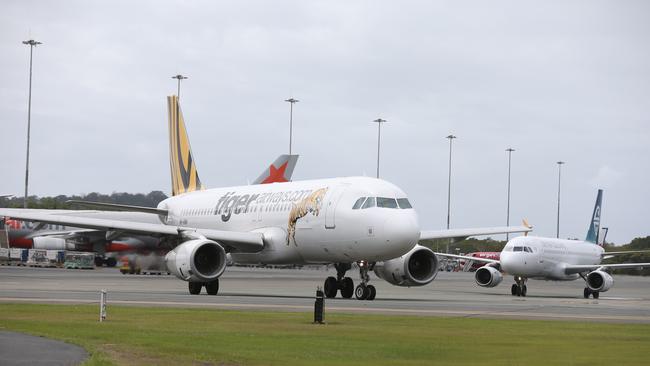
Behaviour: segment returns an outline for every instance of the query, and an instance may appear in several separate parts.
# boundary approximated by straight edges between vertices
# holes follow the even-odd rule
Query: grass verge
[[[554,321],[508,320],[374,315],[326,314],[327,325],[311,325],[311,313],[256,312],[198,309],[154,308],[109,306],[107,322],[98,323],[98,307],[89,305],[70,306],[66,305],[0,304],[0,329],[28,333],[62,340],[85,347],[92,356],[84,365],[183,365],[187,364],[200,365],[375,365],[547,365],[551,364],[594,365],[602,364],[631,365],[647,364],[649,359],[650,325],[589,323]]]

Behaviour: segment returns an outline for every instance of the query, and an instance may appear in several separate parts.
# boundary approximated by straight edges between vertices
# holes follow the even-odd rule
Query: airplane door
[[[342,185],[335,186],[332,191],[326,204],[325,223],[325,229],[334,229],[336,225],[335,226],[335,221],[336,209],[341,198],[347,186],[346,184],[340,184]]]

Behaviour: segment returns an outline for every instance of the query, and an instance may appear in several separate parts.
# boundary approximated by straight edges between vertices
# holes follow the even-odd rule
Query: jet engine
[[[401,257],[382,262],[377,262],[374,267],[375,274],[380,278],[396,286],[423,286],[433,281],[437,274],[439,262],[434,252],[428,248],[417,244],[413,249]]]
[[[475,280],[478,285],[484,287],[494,287],[498,285],[503,279],[502,274],[495,268],[493,266],[485,265],[476,270],[475,275]]]
[[[218,278],[225,271],[227,260],[227,256],[223,247],[216,242],[205,239],[193,239],[185,242],[177,246],[165,256],[165,261],[168,271],[180,279],[193,282],[209,282]]]
[[[604,292],[608,290],[613,286],[614,282],[612,276],[605,272],[600,270],[590,272],[587,276],[587,285],[589,289],[595,292]]]
[[[33,243],[33,249],[56,250],[75,250],[76,246],[72,243],[68,243],[65,239],[61,238],[50,237],[42,236],[37,236],[32,239]]]

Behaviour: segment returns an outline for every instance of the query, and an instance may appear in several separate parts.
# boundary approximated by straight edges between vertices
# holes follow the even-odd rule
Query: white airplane
[[[324,285],[325,295],[334,298],[339,290],[342,297],[373,300],[377,292],[369,283],[369,270],[395,286],[421,286],[430,283],[438,272],[438,260],[433,251],[417,243],[426,240],[531,231],[529,227],[518,227],[425,231],[420,230],[417,214],[400,188],[384,180],[364,177],[339,178],[231,187],[205,190],[199,179],[176,96],[169,96],[168,101],[172,182],[172,197],[161,202],[157,208],[114,206],[120,209],[157,214],[161,223],[129,222],[91,217],[73,217],[60,212],[46,213],[39,211],[0,209],[0,215],[26,220],[103,230],[112,233],[146,234],[160,237],[163,243],[173,249],[165,257],[167,268],[177,277],[188,282],[189,293],[198,295],[204,286],[208,294],[217,295],[219,287],[219,279],[226,267],[228,253],[235,263],[276,264],[335,264],[337,276],[327,278]],[[359,264],[361,283],[355,288],[351,278],[344,276],[353,262]]]
[[[487,263],[475,272],[475,280],[478,285],[484,287],[496,287],[503,279],[502,272],[513,275],[515,282],[511,287],[511,295],[526,296],[527,292],[526,283],[528,279],[552,280],[557,281],[570,281],[582,278],[586,285],[583,292],[584,299],[590,296],[597,299],[600,293],[609,290],[614,284],[613,277],[604,270],[619,268],[637,268],[650,267],[650,263],[635,263],[601,264],[601,260],[617,255],[634,253],[643,251],[606,252],[598,243],[598,234],[600,230],[600,220],[602,201],[602,190],[598,190],[597,198],[588,232],[585,241],[527,236],[516,237],[510,240],[501,251],[499,260],[436,253],[441,256],[467,259]]]

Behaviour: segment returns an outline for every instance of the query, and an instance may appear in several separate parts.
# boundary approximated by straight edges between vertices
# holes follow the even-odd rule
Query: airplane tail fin
[[[183,193],[205,189],[199,178],[199,177],[191,149],[189,140],[181,110],[179,105],[177,96],[173,95],[167,97],[168,105],[169,133],[170,161],[172,188],[172,195],[175,196]]]
[[[264,184],[291,181],[292,174],[298,159],[299,155],[288,155],[284,154],[279,156],[268,168],[264,170],[260,176],[251,183],[253,184]]]
[[[598,240],[600,229],[600,223],[602,200],[602,196],[603,190],[599,188],[598,192],[597,197],[588,232],[585,241],[593,243],[598,245]]]

